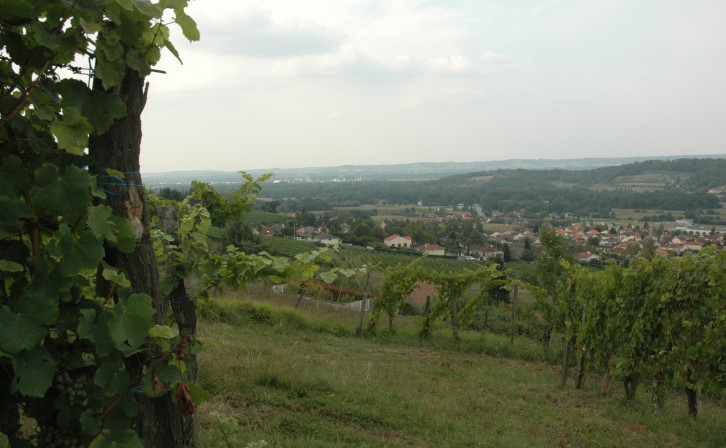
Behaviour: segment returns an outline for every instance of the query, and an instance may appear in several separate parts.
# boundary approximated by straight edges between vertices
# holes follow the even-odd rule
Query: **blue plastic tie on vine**
[[[172,306],[172,307],[177,309],[182,307],[183,304],[190,301],[190,298],[187,296],[184,297],[172,299],[168,299],[168,301]]]
[[[129,186],[134,187],[140,187],[144,185],[140,184],[129,184],[125,182],[125,180],[120,177],[106,173],[98,173],[97,180],[97,185],[100,190],[110,195],[119,197],[125,195]],[[106,165],[106,169],[109,169],[116,159],[122,155],[131,151],[132,149],[128,148],[115,155]],[[110,191],[110,190],[101,186],[101,185],[110,186],[121,186],[121,192]],[[139,174],[139,171],[128,171],[123,174]],[[113,180],[116,182],[100,182],[106,179]]]
[[[140,389],[134,389],[130,392],[134,395],[146,395],[144,391]],[[173,388],[167,388],[166,391],[169,392],[173,390]]]

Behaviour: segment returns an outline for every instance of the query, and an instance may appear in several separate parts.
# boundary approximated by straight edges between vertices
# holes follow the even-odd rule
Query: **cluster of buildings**
[[[646,249],[662,255],[678,255],[688,252],[699,252],[710,245],[721,251],[726,241],[726,229],[707,228],[695,225],[690,220],[680,220],[673,222],[638,226],[624,226],[605,222],[587,223],[578,223],[555,228],[556,232],[568,241],[577,252],[577,258],[584,263],[599,261],[605,258],[625,257]],[[462,255],[468,258],[489,259],[505,258],[505,251],[513,258],[521,258],[525,249],[535,249],[539,244],[539,236],[536,229],[519,230],[511,229],[506,231],[486,233],[483,236],[487,243],[462,249],[460,254],[449,253],[443,246],[436,244],[417,244],[410,236],[394,234],[383,238],[383,245],[390,249],[413,250],[434,256],[455,255]],[[296,228],[293,237],[327,246],[336,246],[342,243],[341,238],[330,233],[327,228],[307,226]],[[468,220],[477,218],[464,211],[451,209],[452,215],[437,216],[437,219],[459,219]],[[273,235],[281,232],[272,226],[256,229],[259,235]]]
[[[719,252],[726,243],[726,229],[706,229],[695,227],[690,223],[681,221],[667,227],[661,224],[652,229],[603,223],[591,224],[578,223],[555,229],[557,233],[570,243],[578,251],[576,257],[579,261],[587,263],[608,258],[625,257],[648,248],[661,255],[680,255],[686,252],[698,252],[709,246],[714,246]],[[518,259],[522,254],[522,250],[527,247],[535,248],[540,245],[539,235],[530,229],[522,230],[510,230],[485,234],[488,244],[469,247],[466,251],[468,256],[480,259],[490,259],[504,258],[505,253],[504,245]],[[444,247],[436,244],[415,245],[410,236],[392,235],[383,240],[386,246],[395,249],[414,249],[430,255],[453,255],[446,252]]]

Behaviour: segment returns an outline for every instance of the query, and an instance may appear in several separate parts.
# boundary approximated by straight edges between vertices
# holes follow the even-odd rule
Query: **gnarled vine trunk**
[[[149,231],[150,218],[141,179],[139,159],[142,133],[141,124],[141,114],[145,106],[147,83],[136,71],[127,69],[122,82],[108,92],[117,95],[128,110],[126,117],[116,120],[106,133],[99,135],[92,135],[89,141],[89,153],[92,159],[91,171],[98,176],[98,186],[107,192],[107,198],[103,202],[110,207],[115,215],[125,217],[131,221],[136,241],[135,250],[129,254],[107,247],[105,259],[108,263],[124,271],[135,291],[150,295],[156,313],[152,320],[157,324],[167,324],[167,304],[160,287],[158,267]],[[159,398],[150,398],[143,395],[138,396],[139,412],[136,418],[136,429],[145,446],[157,448],[180,448],[188,445],[188,441],[184,440],[184,418],[179,413],[169,393]],[[127,359],[127,367],[132,376],[139,376],[153,353],[141,353]],[[106,168],[125,173],[123,178],[104,175]],[[97,78],[94,83],[94,89],[101,89],[101,83]]]

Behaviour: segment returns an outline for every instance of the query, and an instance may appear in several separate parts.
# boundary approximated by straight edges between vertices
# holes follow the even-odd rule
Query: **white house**
[[[412,248],[412,238],[409,236],[402,236],[395,234],[384,239],[384,243],[387,247],[396,248]]]
[[[326,233],[320,233],[308,238],[312,241],[326,246],[335,246],[340,245],[341,241],[339,237]]]
[[[445,248],[439,245],[433,244],[424,244],[417,247],[417,251],[421,252],[425,254],[434,255],[438,255],[442,256],[445,255]]]

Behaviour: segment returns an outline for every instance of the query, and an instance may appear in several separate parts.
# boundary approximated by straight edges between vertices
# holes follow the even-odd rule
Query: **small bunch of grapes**
[[[71,377],[69,373],[66,371],[56,376],[56,387],[60,392],[65,394],[70,405],[73,406],[88,407],[88,396],[85,387],[85,377],[81,376],[74,378]]]
[[[84,446],[78,440],[75,436],[62,431],[54,427],[48,427],[43,429],[41,433],[37,437],[35,446],[39,448],[80,448]]]

